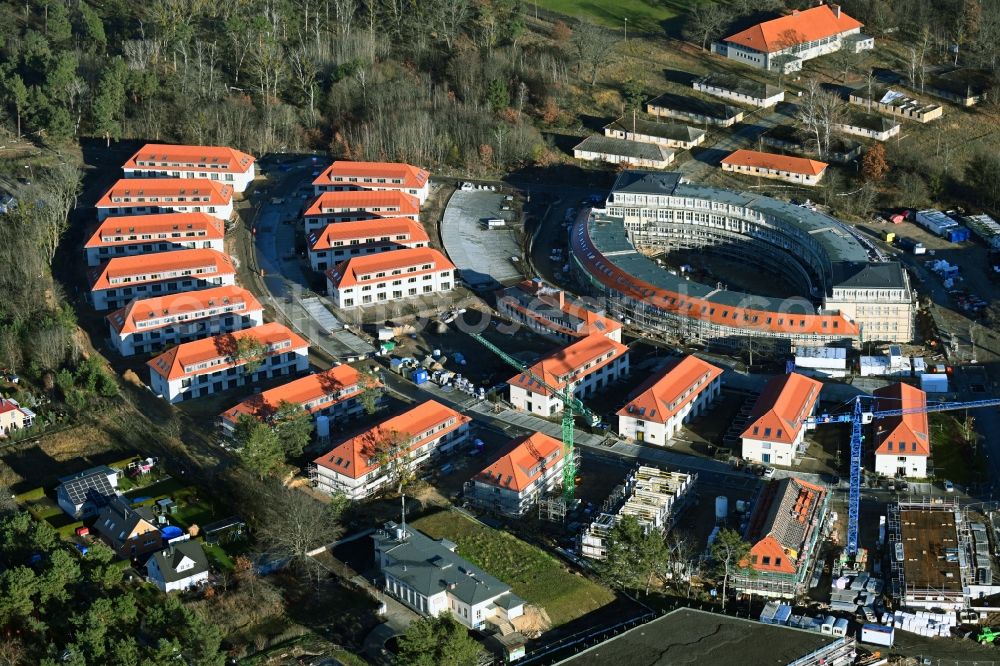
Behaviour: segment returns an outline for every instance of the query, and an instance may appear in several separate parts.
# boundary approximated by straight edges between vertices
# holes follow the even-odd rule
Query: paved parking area
[[[472,191],[456,191],[452,196],[444,212],[441,225],[441,234],[445,250],[467,284],[474,289],[498,288],[503,284],[510,284],[524,276],[511,260],[516,257],[520,259],[521,253],[516,230],[511,228],[487,230],[482,227],[482,220],[494,218],[511,219],[510,212],[500,210],[505,204],[505,194],[498,192],[476,190]]]

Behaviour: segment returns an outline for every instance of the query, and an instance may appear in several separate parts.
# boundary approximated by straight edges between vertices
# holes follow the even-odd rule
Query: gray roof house
[[[187,590],[207,580],[209,573],[209,564],[208,559],[200,543],[192,540],[171,542],[166,548],[153,554],[146,564],[148,579],[164,592]]]
[[[117,495],[119,472],[107,466],[99,466],[59,478],[60,484],[57,489],[57,503],[67,515],[75,519],[86,518],[96,514],[109,500]]]
[[[156,518],[148,507],[131,507],[128,498],[119,496],[111,499],[101,511],[94,525],[94,529],[122,559],[136,559],[161,549],[163,544],[162,534],[156,526]]]
[[[487,623],[499,626],[522,615],[524,601],[512,593],[510,587],[467,561],[455,552],[456,545],[446,540],[436,541],[411,527],[403,527],[390,522],[373,535],[376,562],[385,581],[385,589],[391,596],[424,615],[437,616],[444,612],[451,612],[460,623],[472,629],[483,629]]]

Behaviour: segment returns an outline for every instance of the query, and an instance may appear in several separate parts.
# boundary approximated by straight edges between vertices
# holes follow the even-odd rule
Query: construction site
[[[972,535],[956,500],[935,498],[899,502],[888,509],[887,526],[890,561],[889,576],[889,591],[897,605],[911,608],[956,610],[966,606],[966,587],[973,583],[968,564],[968,554]]]
[[[602,560],[607,556],[608,539],[614,526],[625,516],[634,516],[646,531],[657,530],[665,534],[669,531],[692,494],[692,490],[697,480],[697,475],[665,471],[657,468],[640,465],[629,474],[623,485],[617,487],[607,499],[597,517],[580,536],[580,553],[587,558]]]

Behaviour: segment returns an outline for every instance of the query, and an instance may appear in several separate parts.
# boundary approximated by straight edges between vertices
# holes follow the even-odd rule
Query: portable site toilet
[[[828,635],[832,635],[835,622],[835,618],[831,615],[827,615],[820,626],[820,633]]]
[[[849,625],[849,621],[843,617],[836,619],[832,628],[832,635],[842,637],[846,636],[848,631]]]
[[[781,604],[774,615],[772,620],[772,624],[781,625],[787,625],[792,613],[792,606],[785,604]]]

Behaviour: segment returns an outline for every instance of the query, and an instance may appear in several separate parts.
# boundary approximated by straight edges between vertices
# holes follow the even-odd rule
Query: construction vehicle
[[[600,424],[600,418],[573,395],[572,386],[569,382],[563,389],[556,389],[532,372],[528,366],[502,350],[479,334],[472,333],[472,337],[507,363],[555,395],[559,396],[563,405],[562,420],[562,440],[565,463],[563,470],[563,497],[568,504],[575,498],[576,466],[574,456],[574,434],[575,416],[582,415],[592,427]]]
[[[979,642],[984,645],[994,643],[995,639],[1000,638],[1000,631],[996,631],[989,627],[984,627],[980,632],[976,639]]]
[[[848,526],[845,551],[848,556],[853,557],[858,553],[859,511],[861,488],[862,446],[865,438],[861,428],[877,419],[913,414],[927,413],[988,407],[1000,405],[1000,398],[965,402],[944,402],[904,409],[874,410],[875,397],[866,395],[860,395],[854,398],[852,411],[844,413],[817,415],[806,420],[806,425],[818,425],[832,423],[851,423],[850,454],[850,483],[848,513]]]

